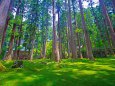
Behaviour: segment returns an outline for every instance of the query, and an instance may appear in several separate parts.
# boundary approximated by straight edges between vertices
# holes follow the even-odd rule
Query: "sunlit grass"
[[[81,59],[76,60],[68,59],[63,60],[59,63],[53,62],[55,61],[47,60],[42,60],[24,61],[24,67],[20,69],[21,68],[13,69],[12,70],[11,65],[14,63],[11,61],[7,62],[2,61],[2,62],[7,68],[7,70],[5,71],[0,72],[0,86],[115,86],[115,59],[114,61],[115,57],[111,57],[107,58],[97,58],[95,62],[90,61],[86,59],[81,60]]]

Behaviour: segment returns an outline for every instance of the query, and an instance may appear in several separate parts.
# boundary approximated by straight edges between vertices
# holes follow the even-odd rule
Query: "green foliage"
[[[23,45],[21,45],[17,47],[17,50],[19,50],[23,48]]]
[[[83,30],[78,28],[74,31],[77,33],[81,33]]]
[[[52,56],[52,41],[50,41],[46,43],[46,56],[49,58],[53,57]]]
[[[9,46],[10,38],[11,40],[11,35],[14,35],[14,42],[13,48],[22,49],[26,48],[27,51],[32,49],[32,45],[34,48],[34,56],[40,56],[44,42],[46,42],[46,57],[50,58],[54,58],[52,56],[52,41],[53,37],[52,36],[53,32],[52,25],[52,17],[53,19],[52,12],[52,0],[21,0],[21,3],[19,2],[20,0],[15,0],[17,1],[13,1],[12,4],[9,14],[10,19],[6,34],[5,41],[4,45],[3,46],[5,50],[6,51]],[[108,38],[110,38],[109,26],[105,24],[104,16],[103,16],[101,7],[98,4],[97,6],[93,8],[93,12],[92,10],[89,3],[89,5],[88,7],[83,9],[87,30],[88,34],[89,34],[92,46],[93,49],[97,49],[104,48],[104,50],[106,45],[106,48],[110,48],[110,44],[113,44],[108,42]],[[65,56],[69,55],[67,53],[69,50],[68,41],[69,43],[68,39],[70,39],[68,34],[70,33],[68,22],[68,7],[67,3],[64,2],[67,0],[54,0],[55,4],[55,8],[56,14],[55,18],[56,20],[56,32],[58,39],[60,34],[62,48],[62,52]],[[80,45],[84,47],[81,48],[82,51],[86,51],[86,46],[82,23],[81,19],[81,14],[79,10],[79,6],[78,1],[72,0],[71,3],[71,12],[72,26],[73,32],[78,34],[80,42]],[[115,18],[115,16],[114,11],[112,6],[110,6],[112,2],[108,0],[106,0],[105,3],[108,13],[113,25],[113,28],[115,28],[115,22],[114,24]],[[16,41],[20,39],[25,42],[21,43],[17,48],[16,44]],[[13,26],[15,23],[16,25],[16,29],[14,33],[12,32]],[[59,16],[60,21],[58,22],[57,19],[57,13],[61,14]],[[97,25],[95,21],[95,16],[98,21],[99,25]],[[77,44],[76,47],[78,47],[78,41],[79,40],[75,39],[76,43]],[[18,7],[19,7],[19,14],[18,12],[16,16],[16,12]],[[74,11],[75,9],[75,13],[76,21],[74,17]],[[77,25],[77,29],[76,27],[74,23],[75,23],[75,20]],[[35,40],[35,43],[32,43],[32,40]],[[75,34],[74,38],[76,38],[76,34]],[[58,24],[59,22],[59,27],[58,29]],[[92,4],[95,5],[95,3]],[[94,10],[94,15],[93,13]],[[107,35],[108,32],[108,37]]]
[[[22,21],[22,17],[20,16],[16,16],[15,21],[14,19],[14,23],[17,23],[15,24],[20,25]]]

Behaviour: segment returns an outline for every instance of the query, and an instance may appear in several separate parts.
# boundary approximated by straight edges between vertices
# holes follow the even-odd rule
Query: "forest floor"
[[[53,61],[49,60],[43,60],[39,59],[39,60],[28,61],[24,61],[24,67],[22,68],[12,69],[11,66],[14,63],[11,61],[6,61],[8,62],[1,61],[7,68],[7,70],[0,72],[0,86],[115,86],[115,57],[110,57],[108,58],[97,58],[95,62],[90,61],[86,59],[80,60],[72,60],[70,59],[62,60],[61,63],[57,63]]]

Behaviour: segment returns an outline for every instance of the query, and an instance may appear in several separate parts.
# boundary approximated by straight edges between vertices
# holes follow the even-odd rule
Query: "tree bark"
[[[52,13],[53,11],[53,55],[56,61],[59,62],[60,61],[59,52],[57,38],[56,31],[55,18],[55,9],[54,11],[55,7],[55,2],[56,1],[52,0],[53,9]]]
[[[11,37],[10,39],[8,51],[6,52],[6,56],[5,54],[4,60],[11,60],[12,59],[13,49],[14,41],[15,37],[14,33],[16,32],[16,23],[13,24],[13,25]],[[19,1],[19,5],[16,12],[16,16],[19,15],[20,5],[21,4],[20,0]]]
[[[78,54],[81,59],[83,58],[81,51],[80,39],[79,34],[80,33],[76,32],[76,36],[78,48]],[[72,0],[73,10],[74,14],[74,18],[75,22],[74,21],[75,29],[78,29],[76,16],[74,3]]]
[[[70,33],[70,38],[71,46],[72,58],[77,58],[77,53],[76,44],[74,38],[75,40],[74,36],[74,32],[72,26],[71,11],[71,5],[70,0],[68,0],[68,14],[69,12],[68,17],[68,22]]]
[[[2,39],[2,43],[1,46],[3,46],[4,41],[6,34],[6,32],[9,22],[10,19],[8,15],[5,26],[3,33]]]
[[[60,24],[60,12],[58,10],[58,31],[59,43],[59,53],[61,59],[62,57],[62,46],[61,41],[61,37]]]
[[[112,41],[113,48],[115,48],[115,33],[113,28],[112,23],[110,19],[105,5],[103,0],[99,0],[101,8],[102,8],[103,14],[105,18],[105,20],[106,20],[108,24],[110,29],[109,28],[110,34]]]
[[[30,60],[33,60],[33,56],[34,50],[35,39],[32,39],[31,45],[32,43],[31,47],[32,45],[31,49],[30,54]]]
[[[105,44],[104,37],[99,23],[98,16],[97,18],[95,11],[94,13],[93,2],[94,1],[90,0],[91,11],[94,18],[94,21],[97,26],[98,29],[100,33],[99,33],[103,44],[104,46],[104,50],[107,56],[107,46]]]
[[[84,31],[85,40],[87,52],[87,56],[90,60],[94,60],[94,59],[92,51],[92,47],[89,35],[87,29],[84,16],[82,4],[81,0],[79,0],[80,14],[81,12],[82,22],[82,27]]]
[[[66,30],[67,42],[67,46],[68,58],[72,57],[70,56],[71,50],[70,46],[71,48],[70,38],[69,40],[70,34],[68,26],[69,22],[68,24],[69,19],[68,21],[68,13],[69,15],[68,10],[67,0],[65,0],[65,8],[67,16],[66,19]]]
[[[2,51],[1,47],[2,49],[2,39],[3,33],[5,26],[7,17],[10,4],[11,1],[9,0],[3,0],[0,5],[0,55]]]
[[[17,56],[18,61],[20,58],[20,49],[19,48],[21,44],[22,32],[22,25],[23,27],[22,23],[23,25],[23,20],[22,21],[21,19],[21,24],[19,26],[19,31],[18,29],[19,34],[17,46],[18,48],[16,52]],[[21,16],[22,14],[22,20],[23,18],[24,8],[24,7],[20,10]]]
[[[112,0],[113,6],[114,12],[115,10],[115,0]]]

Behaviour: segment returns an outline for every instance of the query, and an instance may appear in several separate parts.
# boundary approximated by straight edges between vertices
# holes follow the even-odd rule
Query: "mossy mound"
[[[3,71],[7,68],[1,64],[3,63],[0,63],[0,71]]]

